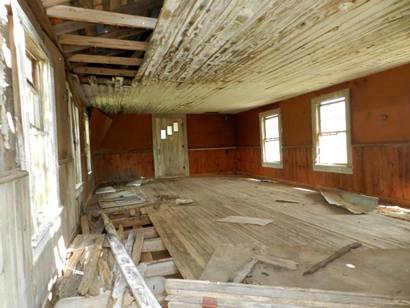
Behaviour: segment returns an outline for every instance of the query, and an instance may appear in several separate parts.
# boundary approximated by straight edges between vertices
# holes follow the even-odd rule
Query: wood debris
[[[183,199],[179,198],[175,200],[175,204],[178,205],[186,205],[191,204],[195,201],[191,199]]]
[[[272,220],[268,219],[258,218],[254,217],[240,216],[227,216],[227,217],[215,220],[218,222],[232,223],[243,224],[249,224],[263,226],[272,223]]]
[[[344,208],[350,212],[354,214],[362,214],[367,213],[374,210],[378,205],[378,198],[358,194],[339,190],[329,191],[331,190],[321,190],[320,192],[321,194],[329,204]]]
[[[303,273],[303,276],[315,273],[319,269],[324,267],[331,262],[336,259],[344,255],[353,249],[356,249],[362,246],[362,244],[358,242],[353,243],[343,247],[325,259],[314,265],[307,270]]]
[[[95,194],[98,195],[103,194],[112,193],[116,192],[116,189],[114,187],[110,186],[104,186],[106,187],[101,187],[97,189],[96,188]]]

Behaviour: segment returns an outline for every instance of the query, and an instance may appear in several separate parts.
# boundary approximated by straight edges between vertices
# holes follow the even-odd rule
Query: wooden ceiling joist
[[[137,73],[137,70],[117,69],[104,68],[92,67],[78,67],[73,69],[74,73],[78,74],[93,75],[117,76],[128,77],[135,77]]]
[[[69,4],[70,2],[70,0],[42,0],[42,6],[43,4],[44,8],[47,8],[58,5],[62,5]]]
[[[57,5],[47,9],[47,15],[50,17],[59,18],[65,20],[103,24],[117,26],[130,27],[135,28],[154,29],[156,24],[157,20],[156,18],[145,17],[119,13],[105,11],[93,9],[89,9],[69,6],[61,5]]]
[[[60,36],[59,43],[65,45],[83,46],[94,47],[107,48],[112,49],[131,50],[135,50],[144,51],[148,48],[148,43],[139,41],[124,40],[108,38],[95,37],[79,35],[64,34]]]
[[[143,59],[139,58],[116,57],[111,56],[97,55],[80,54],[76,54],[69,57],[68,61],[72,62],[89,63],[107,64],[116,65],[120,65],[137,66],[141,65]]]
[[[62,22],[54,26],[53,28],[57,36],[64,34],[69,33],[83,29],[87,26],[87,23],[77,22],[69,21],[67,22]]]

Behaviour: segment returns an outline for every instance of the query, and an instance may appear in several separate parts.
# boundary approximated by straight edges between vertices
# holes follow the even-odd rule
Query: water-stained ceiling
[[[136,78],[132,80],[133,73],[115,79],[89,74],[80,74],[84,91],[90,104],[108,112],[152,112],[156,113],[177,112],[236,112],[283,99],[410,62],[410,1],[396,0],[362,0],[352,1],[318,0],[260,0],[256,1],[238,0],[165,0],[154,30],[148,41],[148,46],[136,74]]]

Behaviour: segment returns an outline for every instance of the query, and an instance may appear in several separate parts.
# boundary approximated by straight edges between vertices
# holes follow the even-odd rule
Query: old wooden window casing
[[[33,261],[36,261],[47,241],[45,240],[57,222],[62,209],[59,196],[58,159],[54,83],[54,72],[46,46],[27,16],[16,3],[12,2],[12,13],[13,23],[11,28],[13,32],[14,43],[13,54],[16,64],[13,69],[18,82],[18,94],[17,98],[21,111],[21,123],[23,135],[22,150],[20,154],[21,166],[29,175],[31,233],[32,235],[31,241],[33,249]]]
[[[312,99],[312,111],[313,141],[314,145],[313,150],[313,167],[315,171],[323,171],[343,173],[352,173],[351,151],[350,138],[350,96],[349,89],[338,91]]]
[[[88,174],[91,174],[92,172],[91,149],[90,151],[90,137],[89,122],[89,118],[87,114],[88,113],[84,113],[84,117],[85,133],[85,150],[87,162],[87,170]]]
[[[79,108],[75,103],[72,94],[68,85],[66,86],[67,90],[68,104],[69,110],[71,131],[72,143],[72,149],[75,171],[75,176],[76,188],[77,192],[80,192],[82,187],[83,181],[82,177],[81,156],[81,148],[80,129]]]
[[[261,141],[261,147],[262,167],[283,168],[282,155],[282,144],[281,121],[280,109],[276,109],[265,112],[259,114],[260,129]]]

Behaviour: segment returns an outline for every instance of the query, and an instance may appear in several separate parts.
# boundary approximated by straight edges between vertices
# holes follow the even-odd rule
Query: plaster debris
[[[95,194],[99,195],[100,194],[111,193],[116,192],[116,189],[114,187],[110,186],[104,186],[106,187],[101,187],[96,190],[95,193]]]

